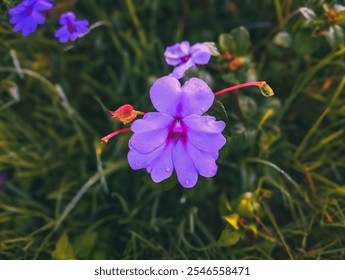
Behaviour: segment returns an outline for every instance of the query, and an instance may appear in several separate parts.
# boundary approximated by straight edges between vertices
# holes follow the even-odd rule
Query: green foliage
[[[68,237],[68,236],[65,231],[58,240],[56,244],[56,248],[55,251],[52,252],[52,255],[53,259],[58,260],[75,260],[75,257],[72,245],[70,243]]]
[[[58,1],[55,10],[47,14],[47,22],[28,38],[13,32],[6,11],[20,1],[0,1],[0,173],[5,173],[9,179],[0,185],[0,259],[345,259],[345,162],[344,153],[345,79],[344,12],[343,1],[261,1],[260,5],[248,0],[234,1],[228,6],[224,1],[142,1],[136,0],[104,1],[86,0],[82,1]],[[111,118],[107,112],[127,103],[142,111],[153,111],[148,92],[156,78],[168,74],[173,69],[164,62],[164,47],[183,40],[209,43],[215,56],[207,66],[187,72],[207,80],[214,92],[236,84],[256,80],[266,80],[273,88],[275,96],[264,99],[258,88],[252,87],[220,95],[207,113],[225,121],[227,144],[220,152],[217,175],[213,178],[200,178],[194,189],[185,189],[178,185],[175,175],[165,182],[155,185],[144,170],[132,171],[126,160],[129,134],[119,135],[103,147],[99,145],[101,137],[124,126]],[[58,14],[72,8],[80,18],[87,18],[94,26],[90,33],[72,44],[62,45],[52,36],[58,24]]]

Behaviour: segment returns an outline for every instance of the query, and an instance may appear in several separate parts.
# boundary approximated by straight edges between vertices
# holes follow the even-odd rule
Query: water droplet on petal
[[[168,172],[172,169],[169,167],[165,167],[165,171]]]
[[[265,84],[259,87],[260,89],[261,94],[266,97],[269,97],[274,95],[274,93],[272,89],[268,84]]]
[[[187,185],[191,182],[187,179],[185,181],[186,186]]]

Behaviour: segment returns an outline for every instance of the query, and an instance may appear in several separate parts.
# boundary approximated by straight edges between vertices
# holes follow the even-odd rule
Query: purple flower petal
[[[61,25],[66,25],[70,22],[73,22],[76,18],[75,13],[73,12],[67,12],[65,13],[60,16],[60,20],[59,21]]]
[[[191,78],[190,80],[186,82],[182,88],[183,93],[182,96],[182,101],[183,105],[182,116],[186,116],[194,114],[201,115],[209,109],[213,103],[214,99],[214,95],[212,91],[207,84],[203,81],[199,79],[195,78]]]
[[[176,78],[172,77],[162,77],[157,80],[153,85],[150,90],[150,97],[153,105],[159,112],[168,114],[172,116],[175,116],[178,109],[178,105],[180,104],[181,94],[181,86],[179,82]]]
[[[43,24],[45,21],[45,17],[40,13],[43,11],[49,10],[54,6],[47,0],[25,0],[7,12],[11,15],[10,23],[15,25],[13,29],[15,32],[22,31],[23,35],[26,36],[34,32],[37,28],[38,24]]]
[[[195,67],[193,60],[189,59],[188,61],[179,65],[175,67],[173,71],[169,76],[175,77],[177,79],[181,79],[184,75],[184,74],[189,68],[194,67]]]
[[[14,17],[13,15],[9,22],[12,24],[16,24],[23,18],[19,15],[15,15]]]
[[[133,134],[131,138],[130,137],[129,145],[135,147],[133,148],[142,153],[149,153],[156,149],[162,145],[165,145],[166,140],[168,136],[169,131],[167,127],[163,129],[157,130],[140,133],[137,133]]]
[[[151,175],[152,180],[156,183],[158,183],[170,177],[172,174],[174,167],[172,160],[172,151],[174,147],[174,143],[170,143],[170,144],[164,147],[163,152],[162,150],[159,156],[158,156],[151,162],[147,168],[147,170]]]
[[[175,45],[167,47],[165,52],[164,55],[166,60],[169,65],[175,66],[181,63],[181,58],[187,55],[189,55],[190,47],[190,45],[188,41],[183,41],[183,42],[175,44]]]
[[[129,142],[130,146],[142,153],[149,153],[156,149],[163,144],[164,144],[168,136],[169,130],[169,126],[173,119],[171,116],[165,114],[159,113],[148,113],[141,119],[137,120],[132,124],[131,129],[134,133]]]
[[[180,141],[175,145],[175,146],[172,152],[172,156],[173,162],[177,175],[178,180],[181,185],[186,188],[190,188],[194,187],[197,181],[198,175],[198,173],[192,159],[190,158],[188,150],[187,150],[185,145]]]
[[[27,9],[27,7],[33,3],[33,1],[31,0],[30,1],[26,0],[27,1],[24,1],[16,6],[8,10],[8,13],[13,16],[19,14],[23,12]]]
[[[75,24],[77,32],[81,34],[84,34],[88,32],[89,30],[88,26],[89,24],[88,20],[80,20]]]
[[[209,116],[205,116],[192,115],[185,117],[183,120],[185,124],[187,127],[196,132],[200,132],[212,134],[219,134],[223,131],[225,127],[225,123],[222,121],[216,121],[215,117]]]
[[[78,38],[84,36],[89,30],[89,26],[88,28],[89,22],[86,20],[76,20],[76,15],[72,12],[68,12],[63,14],[60,16],[60,24],[63,26],[57,30],[56,31],[54,35],[57,39],[58,38],[61,43],[65,43],[69,40],[74,41]]]
[[[61,43],[65,43],[67,42],[69,37],[68,34],[67,27],[63,26],[65,27],[62,27],[56,30],[54,34],[54,37],[59,38],[59,40]]]
[[[43,24],[45,21],[45,17],[41,14],[37,12],[33,12],[32,15],[33,20],[38,24]]]
[[[164,114],[157,112],[152,112],[144,115],[143,119],[139,119],[133,122],[131,126],[131,130],[135,133],[140,133],[163,129],[168,126],[169,126],[173,119],[174,118],[169,115]]]
[[[130,167],[134,170],[142,169],[143,168],[147,168],[151,162],[161,154],[164,148],[164,146],[162,146],[158,148],[149,153],[143,154],[136,150],[132,147],[130,147],[130,151],[128,153],[127,157]]]
[[[189,130],[188,134],[188,138],[191,143],[196,147],[201,150],[205,152],[214,152],[219,150],[220,149],[225,145],[226,141],[225,137],[221,134],[217,134],[200,132]]]
[[[167,47],[165,53],[164,53],[166,61],[170,65],[175,66],[173,72],[169,75],[178,79],[181,79],[187,70],[192,67],[196,67],[196,65],[207,64],[209,61],[211,56],[211,52],[207,45],[203,43],[197,43],[190,47],[189,41],[184,41],[171,46]]]
[[[27,36],[32,33],[37,29],[37,24],[34,18],[32,17],[27,17],[21,21],[22,25],[21,27],[22,31],[22,34],[25,36]]]
[[[199,174],[207,178],[213,177],[217,172],[218,166],[217,168],[216,162],[217,157],[218,159],[218,155],[217,151],[216,153],[205,152],[198,149],[191,143],[188,143],[188,151],[191,158]]]
[[[191,58],[194,62],[196,64],[207,64],[209,61],[211,57],[211,52],[207,45],[206,45],[202,43],[197,43],[193,45],[191,49]]]
[[[46,11],[52,9],[53,5],[51,3],[44,1],[37,1],[37,2],[34,7],[35,10],[40,11]]]

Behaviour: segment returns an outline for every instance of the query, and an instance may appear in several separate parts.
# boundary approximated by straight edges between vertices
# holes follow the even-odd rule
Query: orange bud
[[[225,60],[229,60],[233,59],[233,55],[230,53],[229,52],[225,52],[224,57]]]
[[[332,9],[329,9],[327,16],[327,21],[328,25],[332,26],[336,24],[337,24],[338,20],[339,22],[340,17],[337,12],[334,8],[330,8]]]
[[[109,112],[112,116],[112,118],[116,118],[118,119],[125,124],[131,123],[136,117],[138,114],[143,115],[144,115],[144,113],[139,111],[134,110],[134,109],[131,105],[127,104],[125,104],[117,109],[116,111],[110,111],[109,109]]]
[[[235,71],[236,70],[243,65],[243,62],[242,61],[238,59],[236,59],[232,60],[228,65],[228,67],[231,71]]]

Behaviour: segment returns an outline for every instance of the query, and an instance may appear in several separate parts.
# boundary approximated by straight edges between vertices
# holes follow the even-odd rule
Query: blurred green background
[[[0,0],[0,173],[8,177],[0,183],[0,259],[345,259],[345,149],[344,140],[345,108],[344,13],[343,1],[251,0],[116,0],[55,1],[54,9],[47,13],[47,22],[28,38],[12,31],[7,10],[20,1]],[[264,98],[256,87],[220,96],[210,113],[227,122],[228,144],[222,149],[217,176],[211,179],[200,178],[194,189],[183,189],[174,178],[160,184],[153,183],[145,171],[131,171],[126,159],[130,134],[123,134],[109,141],[100,155],[100,137],[125,126],[110,118],[107,109],[113,110],[128,102],[138,110],[153,111],[148,92],[155,79],[168,74],[173,69],[165,63],[163,54],[166,47],[184,40],[192,42],[215,42],[220,54],[212,59],[209,65],[187,73],[205,79],[214,91],[251,80],[266,80],[275,91],[275,97]],[[71,44],[61,45],[53,36],[60,14],[72,9],[79,18],[88,18],[93,28],[86,36]]]

